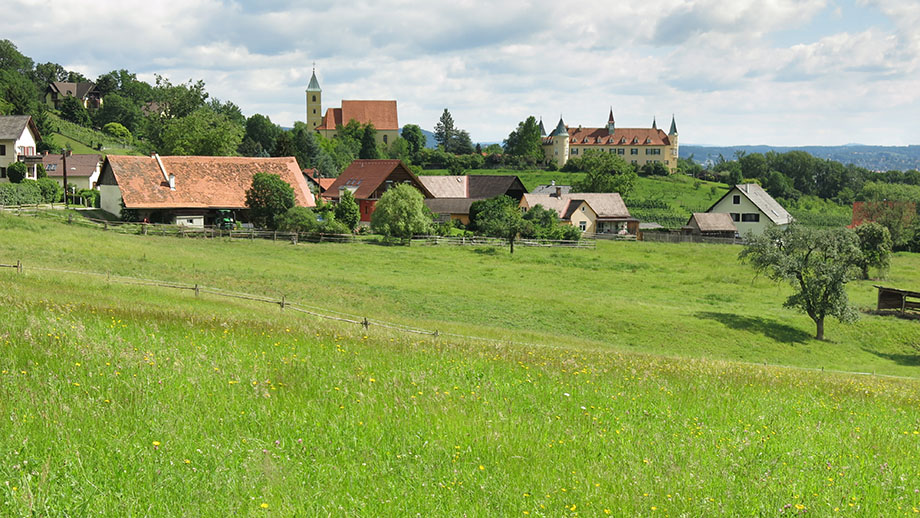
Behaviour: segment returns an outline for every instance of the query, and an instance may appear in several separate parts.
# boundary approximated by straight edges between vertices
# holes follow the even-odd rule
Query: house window
[[[383,143],[386,144],[388,143],[388,135],[384,134],[383,137]]]
[[[639,154],[639,150],[636,148],[631,148],[630,150],[630,154],[633,155],[637,155]]]
[[[741,221],[744,222],[759,222],[760,218],[760,214],[758,213],[745,213],[741,215]]]
[[[573,155],[577,155],[578,153],[578,148],[572,148],[571,153]]]
[[[738,213],[731,213],[731,217],[734,223],[735,222],[739,222],[740,220],[740,214]]]
[[[0,167],[0,178],[6,178],[6,168],[4,167]]]
[[[635,165],[639,162],[636,160],[631,160],[631,164]]]
[[[733,195],[732,202],[732,203],[736,205],[740,204],[741,195]]]
[[[662,151],[658,148],[649,148],[644,151],[646,151],[645,155],[660,155],[660,151]]]
[[[617,154],[620,155],[624,155],[625,153],[625,149],[619,148],[621,149],[617,149]]]
[[[586,230],[586,221],[582,221],[580,222],[579,223],[579,227],[582,232],[585,232]]]
[[[6,145],[0,145],[0,156],[5,156],[6,154]]]

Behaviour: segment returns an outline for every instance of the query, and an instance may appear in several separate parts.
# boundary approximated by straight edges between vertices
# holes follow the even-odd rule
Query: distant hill
[[[835,160],[844,164],[851,164],[875,171],[902,170],[920,170],[920,145],[904,146],[875,146],[850,144],[842,146],[815,146],[791,147],[760,145],[732,146],[719,147],[711,146],[680,145],[680,158],[688,158],[692,155],[695,161],[704,163],[717,161],[720,154],[727,160],[734,159],[735,152],[739,150],[748,153],[764,153],[772,150],[781,153],[796,150],[804,151],[820,158]]]

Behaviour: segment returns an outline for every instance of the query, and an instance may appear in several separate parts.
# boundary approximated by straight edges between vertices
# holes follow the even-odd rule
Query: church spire
[[[541,117],[539,121],[539,125],[540,135],[541,137],[545,137],[547,135],[543,124],[542,117]]]
[[[307,89],[308,92],[322,92],[316,76],[315,71],[315,63],[314,63],[312,75]]]
[[[614,114],[611,105],[607,124],[608,133],[611,135],[614,133],[615,129],[615,123]]]
[[[657,123],[656,118],[657,117],[653,116],[653,120],[652,129],[658,129],[657,127]]]
[[[672,119],[670,128],[669,133],[669,135],[676,135],[679,133],[678,132],[674,115],[672,113]]]

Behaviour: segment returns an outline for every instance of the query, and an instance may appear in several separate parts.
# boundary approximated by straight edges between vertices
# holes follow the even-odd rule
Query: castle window
[[[620,155],[624,155],[625,153],[625,149],[621,148],[617,149],[617,154]]]
[[[631,148],[630,150],[630,154],[633,155],[637,155],[639,154],[639,150],[636,148]]]
[[[316,95],[313,95],[312,98],[312,102],[316,102],[317,98],[316,100]]]
[[[572,148],[571,153],[573,155],[577,155],[578,153],[578,148]]]

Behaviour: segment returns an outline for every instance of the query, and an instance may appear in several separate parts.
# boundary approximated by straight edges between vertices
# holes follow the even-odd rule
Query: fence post
[[[253,240],[254,238],[254,229],[250,229],[250,240]]]
[[[366,332],[368,329],[370,324],[367,318],[365,316],[362,323],[362,324]]]
[[[21,260],[17,260],[17,266],[16,264],[17,272],[22,275],[23,267]]]
[[[197,297],[199,297],[200,292],[199,285],[196,282],[194,289],[196,298]]]
[[[277,230],[274,230],[273,233],[273,242],[276,241],[277,241]]]
[[[292,244],[297,245],[299,233],[295,232],[293,234],[292,240]]]
[[[283,294],[281,299],[280,306],[280,310],[282,310],[283,311],[285,307],[285,297]]]
[[[73,220],[73,216],[72,213],[68,213],[68,224],[72,224]]]
[[[104,230],[108,230],[108,222],[106,222],[108,221],[104,222]]]

